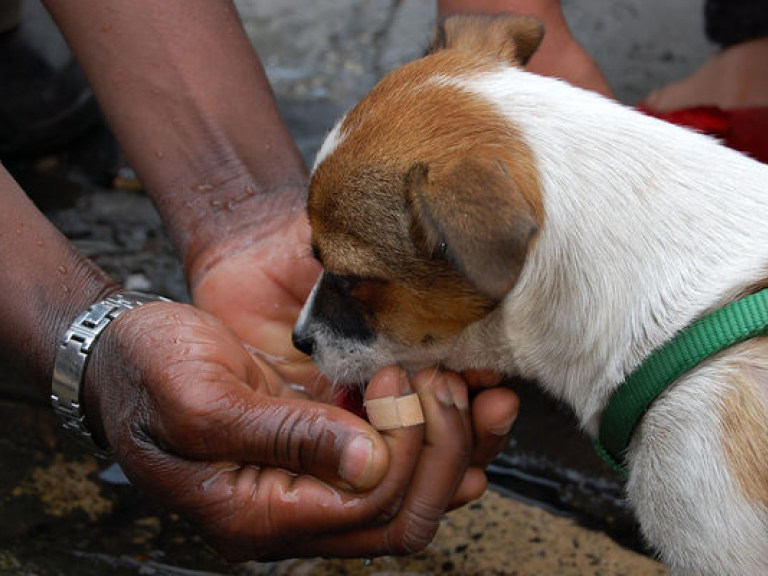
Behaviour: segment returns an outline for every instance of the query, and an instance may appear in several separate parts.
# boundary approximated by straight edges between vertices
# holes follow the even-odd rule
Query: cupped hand
[[[364,421],[340,408],[306,400],[257,357],[253,357],[217,319],[191,306],[172,303],[150,303],[122,315],[103,333],[87,371],[84,408],[97,438],[113,448],[115,457],[133,483],[197,524],[224,556],[232,560],[320,555],[361,556],[412,552],[424,547],[431,539],[445,510],[454,502],[467,482],[466,471],[472,460],[472,424],[463,380],[454,374],[427,371],[414,377],[412,385],[399,368],[383,369],[369,385],[368,398],[419,392],[427,424],[378,434]]]
[[[189,278],[190,291],[195,305],[219,318],[252,351],[267,360],[282,377],[289,381],[309,388],[314,396],[328,400],[328,384],[311,360],[292,345],[291,332],[304,302],[321,270],[319,263],[312,256],[310,248],[310,230],[302,207],[291,214],[281,216],[283,224],[268,235],[259,230],[252,230],[233,238],[224,238],[215,246],[205,252],[194,265]]]

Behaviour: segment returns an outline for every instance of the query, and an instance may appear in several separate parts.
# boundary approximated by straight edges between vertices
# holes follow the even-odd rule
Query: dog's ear
[[[411,167],[405,177],[406,195],[412,211],[411,233],[415,245],[428,256],[444,258],[482,294],[496,300],[502,300],[515,284],[526,258],[531,241],[539,229],[533,208],[509,174],[501,160],[496,157],[479,154],[467,154],[450,163],[434,175],[426,164],[418,163]]]
[[[542,23],[533,17],[521,16],[452,15],[442,20],[436,26],[428,52],[429,54],[445,49],[459,49],[483,54],[502,61],[522,66],[526,64],[540,44],[544,33]]]

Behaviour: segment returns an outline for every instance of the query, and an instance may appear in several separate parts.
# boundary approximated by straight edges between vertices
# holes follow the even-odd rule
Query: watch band
[[[78,315],[63,337],[57,350],[53,374],[51,399],[54,411],[62,420],[64,428],[73,434],[74,438],[82,445],[98,456],[107,457],[110,451],[97,445],[87,424],[82,410],[81,391],[86,368],[91,354],[100,335],[111,322],[127,311],[148,302],[169,300],[160,296],[131,291],[122,291],[92,305],[85,311]]]

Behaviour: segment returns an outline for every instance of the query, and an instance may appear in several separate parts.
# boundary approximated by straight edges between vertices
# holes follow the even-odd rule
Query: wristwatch
[[[95,344],[101,334],[112,321],[127,311],[148,302],[169,300],[160,296],[131,291],[124,291],[113,295],[91,306],[85,311],[78,315],[63,337],[57,350],[53,374],[51,399],[54,411],[61,419],[64,427],[83,446],[98,456],[105,458],[109,456],[109,449],[98,445],[95,441],[87,425],[82,408],[81,390],[87,365]]]

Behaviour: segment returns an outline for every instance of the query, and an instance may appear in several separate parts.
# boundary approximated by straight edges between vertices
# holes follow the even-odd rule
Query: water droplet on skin
[[[41,239],[37,239],[35,243],[36,245],[36,246],[40,247],[44,246],[44,241]]]
[[[158,150],[156,150],[155,153],[156,158],[161,159],[164,157],[164,153],[162,151]]]
[[[237,207],[237,203],[235,200],[231,200],[227,202],[227,207],[229,211],[236,211]]]
[[[62,275],[66,275],[67,273],[67,269],[65,266],[61,265],[58,268],[58,272]]]
[[[191,187],[193,192],[202,193],[207,193],[213,190],[213,185],[206,183],[201,183],[203,184],[198,184]]]
[[[240,469],[238,465],[232,465],[230,466],[225,466],[220,469],[216,471],[208,478],[201,483],[200,487],[203,493],[207,492],[212,485],[216,482],[223,473],[230,472]]]
[[[246,343],[243,343],[243,345],[252,355],[267,361],[272,364],[287,364],[288,360],[285,358],[280,356],[269,354],[265,352]]]
[[[308,389],[306,386],[296,383],[289,382],[285,384],[289,388],[297,392],[307,394],[309,393]]]
[[[222,206],[222,202],[220,201],[222,200],[214,199],[210,201],[210,206],[213,208],[221,208]]]
[[[356,507],[360,505],[362,501],[360,498],[353,498],[344,503],[344,507],[347,508],[352,508]]]

